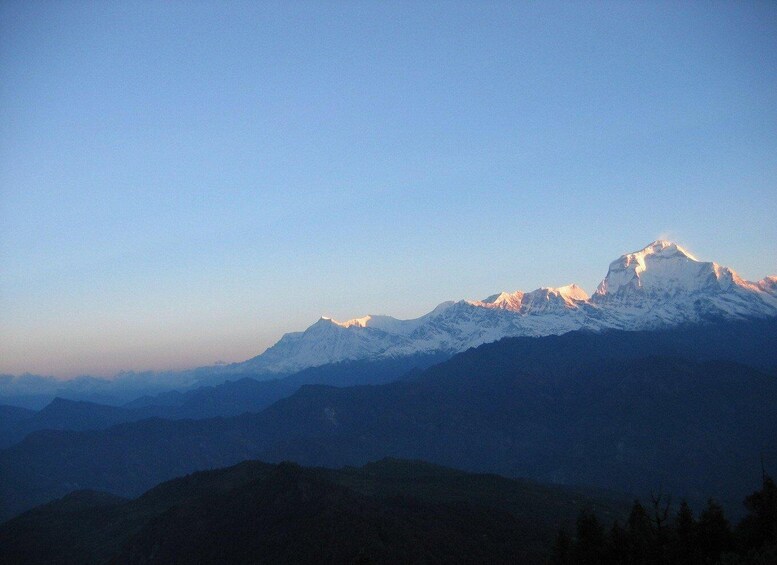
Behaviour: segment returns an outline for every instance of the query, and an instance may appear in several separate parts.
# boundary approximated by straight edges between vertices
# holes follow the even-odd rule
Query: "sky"
[[[698,257],[729,266],[751,281],[777,272],[777,7],[775,2],[91,2],[40,2],[0,1],[0,373],[110,376],[121,370],[165,370],[244,360],[262,352],[285,332],[302,330],[323,315],[343,320],[371,313],[413,319],[445,301],[575,282],[591,293],[606,274],[609,262],[660,238],[675,240]]]

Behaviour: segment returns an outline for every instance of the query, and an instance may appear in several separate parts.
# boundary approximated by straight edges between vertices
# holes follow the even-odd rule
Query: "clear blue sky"
[[[606,273],[608,262],[661,236],[674,239],[704,259],[730,266],[751,280],[777,271],[777,4],[773,2],[274,2],[23,2],[0,3],[0,372],[110,375],[121,369],[165,369],[241,360],[259,353],[285,332],[303,329],[323,314],[343,319],[379,312],[406,318],[422,315],[441,301],[578,282],[590,293]]]

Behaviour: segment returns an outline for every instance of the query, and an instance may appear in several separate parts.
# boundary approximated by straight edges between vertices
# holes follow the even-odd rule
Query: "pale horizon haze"
[[[578,283],[590,294],[607,273],[608,263],[657,239],[674,240],[702,260],[725,264],[750,281],[777,273],[777,2],[58,2],[8,1],[0,3],[0,373],[111,376],[122,370],[173,370],[253,358],[287,332],[303,330],[323,315],[343,320],[376,313],[414,319],[446,300],[481,299],[493,293]]]

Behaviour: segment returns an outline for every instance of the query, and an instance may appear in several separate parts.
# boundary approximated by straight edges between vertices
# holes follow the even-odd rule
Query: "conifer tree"
[[[698,544],[704,560],[710,562],[716,562],[723,553],[731,551],[733,547],[733,539],[729,522],[725,517],[722,507],[712,499],[709,499],[707,507],[700,515],[697,528],[698,536]]]
[[[673,556],[676,562],[681,563],[690,563],[695,561],[698,552],[697,547],[696,531],[697,525],[691,509],[686,500],[682,500],[674,524],[675,531]]]
[[[580,514],[577,520],[575,552],[575,562],[583,565],[587,564],[596,565],[602,563],[605,553],[605,534],[604,529],[593,512],[583,510]]]
[[[777,542],[777,486],[768,475],[764,475],[762,489],[753,493],[745,499],[744,504],[748,512],[747,516],[743,519],[739,527],[740,534],[748,547],[758,548],[768,543]]]
[[[629,556],[629,539],[628,532],[620,525],[618,521],[615,521],[610,531],[607,549],[608,558],[608,562],[613,563],[627,563]]]
[[[627,523],[627,527],[629,543],[629,558],[632,563],[644,563],[649,562],[653,552],[654,546],[654,537],[651,524],[651,520],[645,509],[639,501],[635,500],[630,513]]]
[[[558,532],[554,546],[552,556],[550,561],[552,565],[568,565],[573,563],[573,552],[574,546],[572,538],[563,529]]]

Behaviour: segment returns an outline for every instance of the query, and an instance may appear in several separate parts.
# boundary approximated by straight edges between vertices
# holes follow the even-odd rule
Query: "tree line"
[[[777,564],[777,486],[769,476],[764,475],[761,489],[746,497],[744,503],[747,512],[744,518],[733,528],[726,518],[722,507],[711,498],[697,518],[686,501],[682,501],[676,511],[672,511],[671,499],[665,495],[652,496],[646,507],[636,499],[624,525],[616,521],[608,531],[591,511],[582,511],[577,520],[574,536],[562,530],[558,533],[551,561],[555,565],[620,564],[638,565],[645,564],[673,565],[678,564]]]

